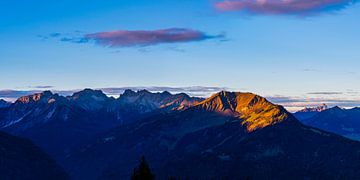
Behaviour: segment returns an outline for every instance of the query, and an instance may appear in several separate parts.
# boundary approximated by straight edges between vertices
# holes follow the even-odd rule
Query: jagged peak
[[[290,113],[287,112],[282,106],[276,105],[266,100],[265,98],[252,93],[232,92],[222,91],[213,95],[209,98],[197,104],[194,108],[210,111],[232,116],[242,119],[241,123],[245,126],[249,132],[266,127],[267,126],[276,124],[288,119],[295,120]]]
[[[15,103],[20,103],[24,104],[28,103],[37,102],[42,100],[47,101],[51,98],[55,96],[59,96],[56,94],[54,94],[50,91],[44,91],[40,93],[36,93],[32,95],[24,96],[23,96],[18,99],[17,99]]]
[[[143,90],[138,90],[137,93],[140,94],[153,94],[151,92],[145,89],[141,89]]]
[[[168,91],[164,91],[160,94],[171,96],[172,94]]]
[[[76,92],[70,97],[76,98],[90,96],[94,96],[92,95],[99,97],[107,97],[106,94],[105,94],[100,90],[96,90],[88,88],[87,88],[83,90],[78,92]]]
[[[130,89],[127,89],[120,95],[125,96],[132,96],[136,94],[136,92]]]
[[[301,112],[321,112],[327,110],[328,108],[327,104],[324,103],[320,105],[315,107],[306,107],[303,109],[299,111],[296,112]]]
[[[333,106],[335,107],[330,108],[323,112],[343,112],[344,110],[344,109],[338,106]]]
[[[136,91],[136,92],[130,89],[126,89],[123,93],[123,94],[120,95],[120,97],[123,96],[127,96],[125,97],[132,96],[137,96],[151,94],[154,94],[149,91],[145,89],[140,90]]]
[[[141,96],[154,95],[171,96],[173,95],[171,93],[167,91],[159,92],[154,93],[149,91],[145,89],[140,90],[136,91],[136,92],[130,89],[126,89],[123,94],[120,95],[120,97],[128,97]]]

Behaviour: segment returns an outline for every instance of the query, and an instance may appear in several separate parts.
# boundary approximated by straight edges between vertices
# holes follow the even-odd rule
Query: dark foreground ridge
[[[0,132],[0,173],[1,179],[31,179],[46,180],[50,179],[59,180],[65,180],[69,178],[63,169],[54,162],[56,161],[53,160],[39,148],[34,145],[28,140],[23,139],[19,138]]]

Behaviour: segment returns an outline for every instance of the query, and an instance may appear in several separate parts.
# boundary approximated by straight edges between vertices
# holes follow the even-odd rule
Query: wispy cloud
[[[32,94],[37,92],[39,91],[29,90],[23,90],[25,91],[21,90],[0,90],[0,98],[16,98],[26,95]]]
[[[315,95],[339,95],[344,93],[342,92],[310,92],[306,94]]]
[[[94,43],[101,46],[108,47],[141,47],[152,46],[160,44],[169,44],[202,41],[212,39],[225,39],[225,34],[211,35],[207,34],[201,31],[191,29],[181,28],[168,28],[170,29],[148,30],[119,30],[113,31],[84,34],[75,33],[74,35],[55,33],[53,33],[47,36],[49,38],[56,38],[63,42],[82,43]]]
[[[28,88],[42,89],[47,89],[54,88],[54,86],[46,85],[40,85],[36,86],[29,86]]]
[[[103,32],[91,34],[87,34],[84,39],[93,40],[98,44],[104,46],[115,47],[119,47],[140,46],[148,46],[160,44],[165,43],[172,43],[187,42],[200,41],[222,37],[222,35],[215,35],[217,36],[208,35],[200,31],[188,29],[178,28],[173,28],[169,29],[165,29],[150,31],[127,31],[121,30],[109,32]]]
[[[218,1],[215,5],[216,8],[223,11],[238,11],[245,12],[253,14],[278,15],[297,15],[302,16],[313,15],[319,13],[328,12],[332,12],[343,9],[359,1],[357,0],[221,0],[223,1]]]
[[[42,92],[43,90],[40,89],[48,89],[49,88],[39,88],[39,89],[33,90],[0,90],[0,99],[4,99],[8,101],[14,101],[20,97]],[[74,90],[66,90],[62,91],[58,90],[55,90],[52,92],[60,94],[65,96],[70,95],[76,91]]]

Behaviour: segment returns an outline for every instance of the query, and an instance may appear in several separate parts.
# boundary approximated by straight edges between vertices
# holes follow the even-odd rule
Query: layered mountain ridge
[[[299,179],[355,179],[360,176],[360,143],[302,124],[281,106],[273,104],[262,97],[251,93],[221,91],[206,99],[190,97],[184,93],[174,95],[168,92],[154,93],[144,90],[135,92],[127,89],[118,99],[105,96],[101,91],[86,89],[71,96],[65,97],[47,92],[21,98],[8,107],[0,109],[0,121],[4,131],[31,139],[37,144],[42,147],[60,163],[74,179],[128,179],[141,156],[145,155],[156,175],[160,179],[171,177],[198,179],[265,179],[271,177],[277,179],[293,179],[295,173]]]
[[[338,178],[343,177],[347,178],[360,177],[356,170],[360,165],[357,160],[360,156],[359,152],[360,144],[333,134],[325,132],[315,128],[304,126],[282,107],[269,102],[263,97],[248,93],[228,92],[224,91],[218,93],[203,101],[183,111],[179,111],[168,114],[159,114],[145,118],[141,121],[121,127],[116,128],[100,136],[95,140],[71,154],[68,160],[68,171],[78,179],[97,177],[101,179],[126,178],[130,176],[131,167],[135,166],[139,157],[144,154],[151,164],[159,179],[165,179],[171,176],[195,179],[208,178],[247,179],[262,179],[266,177],[281,179],[294,178],[294,174],[298,174],[298,179],[310,178]],[[337,154],[333,154],[328,149],[336,150]],[[343,163],[337,164],[342,158]],[[86,166],[79,166],[85,162]],[[88,174],[90,169],[93,174]],[[283,173],[278,173],[280,168]]]
[[[360,141],[360,108],[345,109],[335,106],[335,107],[327,109],[307,118],[299,118],[300,121],[307,125],[319,128],[320,129],[338,134],[352,139]]]
[[[17,136],[25,137],[30,139],[43,148],[56,159],[61,161],[67,156],[69,151],[83,142],[99,133],[103,132],[115,127],[124,125],[138,120],[158,111],[164,111],[166,112],[177,109],[184,109],[193,103],[197,103],[199,98],[193,98],[179,94],[173,95],[169,93],[151,93],[147,91],[140,91],[136,92],[128,90],[117,99],[107,96],[100,90],[85,89],[75,93],[71,96],[66,97],[47,91],[27,96],[23,96],[7,107],[0,109],[0,129]],[[134,101],[129,102],[133,97]]]

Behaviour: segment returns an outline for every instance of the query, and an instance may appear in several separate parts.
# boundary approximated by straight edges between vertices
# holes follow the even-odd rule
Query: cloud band
[[[52,36],[49,37],[58,38],[63,42],[84,43],[89,43],[93,42],[98,45],[106,47],[138,47],[151,46],[161,44],[179,43],[192,42],[202,41],[210,39],[224,38],[224,34],[214,35],[209,35],[203,32],[197,30],[181,28],[168,28],[170,29],[150,30],[133,30],[135,31],[127,30],[121,30],[105,32],[101,32],[93,33],[77,36],[64,36],[60,35]]]
[[[216,8],[223,11],[241,11],[250,13],[255,14],[282,14],[303,15],[307,15],[324,12],[329,12],[339,10],[357,2],[357,0],[224,0],[216,3],[215,6]]]

